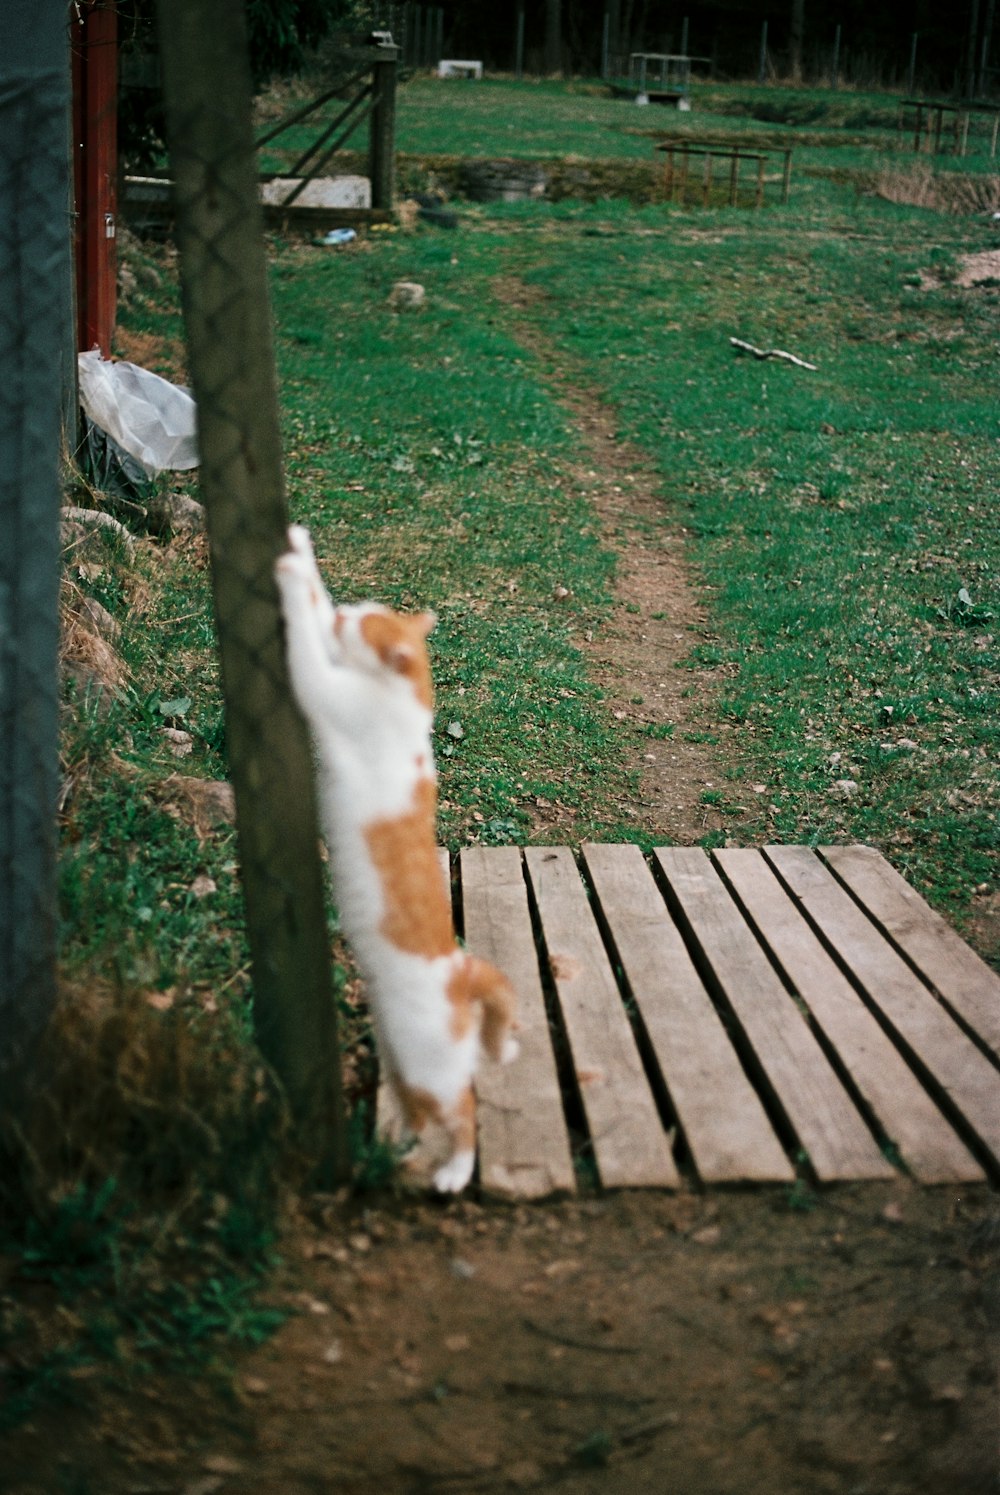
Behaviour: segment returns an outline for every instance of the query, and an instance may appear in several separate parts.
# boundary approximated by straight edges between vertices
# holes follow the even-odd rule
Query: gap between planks
[[[523,1200],[576,1190],[576,1164],[605,1187],[678,1187],[686,1173],[706,1184],[789,1182],[804,1165],[820,1183],[895,1177],[898,1164],[921,1183],[974,1182],[1000,1170],[1000,1072],[986,1053],[997,1054],[1000,980],[877,853],[864,847],[704,851],[699,848],[658,848],[650,865],[636,846],[587,845],[578,859],[564,847],[467,848],[456,864],[466,944],[504,970],[520,994],[521,1056],[509,1067],[483,1063],[477,1080],[480,1188],[489,1195]],[[393,1132],[392,1098],[381,1088],[379,1129]]]

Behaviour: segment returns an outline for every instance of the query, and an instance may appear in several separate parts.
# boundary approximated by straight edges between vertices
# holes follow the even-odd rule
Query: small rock
[[[331,1342],[323,1354],[322,1358],[324,1362],[329,1365],[335,1365],[341,1363],[343,1359],[343,1348],[341,1340],[338,1339]]]
[[[217,885],[213,879],[206,874],[199,874],[190,885],[188,891],[194,898],[201,899],[214,894],[217,890]]]
[[[408,281],[398,281],[393,285],[388,299],[390,307],[395,311],[416,309],[424,303],[426,296],[425,287],[419,283]]]
[[[115,641],[121,635],[121,625],[104,606],[92,597],[81,596],[75,606],[75,613],[87,627],[104,639]]]
[[[854,779],[838,779],[831,787],[830,793],[841,798],[850,798],[858,792],[859,785]]]
[[[202,1466],[207,1473],[225,1476],[236,1476],[244,1473],[244,1466],[242,1462],[229,1456],[220,1454],[221,1455],[212,1455],[204,1459]]]
[[[193,739],[190,733],[176,728],[165,727],[161,730],[168,743],[169,749],[172,755],[177,758],[182,758],[190,755],[193,750]]]
[[[197,533],[205,529],[205,511],[202,505],[187,494],[179,493],[167,493],[152,500],[147,506],[148,523],[152,532],[164,538],[176,533]]]

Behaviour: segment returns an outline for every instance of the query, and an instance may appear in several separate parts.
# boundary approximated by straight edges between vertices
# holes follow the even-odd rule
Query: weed
[[[819,1194],[803,1179],[798,1177],[788,1188],[786,1194],[786,1205],[789,1210],[796,1213],[812,1213],[820,1204]]]
[[[359,1100],[349,1118],[349,1139],[354,1187],[361,1193],[374,1192],[390,1187],[395,1181],[399,1165],[413,1147],[413,1141],[394,1142],[379,1133],[375,1127],[372,1109],[365,1100]]]

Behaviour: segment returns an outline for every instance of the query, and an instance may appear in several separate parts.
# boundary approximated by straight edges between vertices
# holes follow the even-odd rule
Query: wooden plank
[[[880,1010],[904,1046],[939,1087],[953,1110],[963,1118],[995,1161],[1000,1163],[1000,1074],[965,1034],[935,996],[891,946],[844,889],[809,849],[800,847],[766,847],[765,855],[873,1004]]]
[[[605,1187],[653,1186],[676,1187],[680,1181],[611,966],[571,852],[565,848],[527,847],[525,856],[563,1017],[600,1178]]]
[[[790,1181],[795,1173],[745,1072],[638,846],[585,844],[582,854],[596,895],[698,1173],[705,1182]]]
[[[1000,977],[990,968],[875,849],[863,846],[835,846],[819,848],[822,856],[868,914],[948,1004],[999,1058],[1000,1054]]]
[[[819,1180],[892,1177],[893,1173],[806,1022],[703,851],[698,848],[657,849],[655,855],[713,974],[782,1110],[808,1156]]]
[[[517,847],[463,849],[460,859],[465,938],[469,951],[492,962],[506,974],[518,993],[520,1054],[512,1064],[500,1066],[484,1060],[477,1077],[479,1176],[483,1191],[509,1198],[528,1199],[575,1190],[575,1176],[552,1046],[520,853]]]
[[[982,1180],[983,1171],[953,1130],[853,987],[805,921],[758,850],[734,849],[714,852],[714,859],[760,934],[846,1068],[864,1100],[914,1176],[926,1183]]]

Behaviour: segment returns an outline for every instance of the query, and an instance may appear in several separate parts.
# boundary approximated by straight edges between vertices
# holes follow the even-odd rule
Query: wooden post
[[[839,65],[842,27],[838,24],[835,30],[835,34],[833,54],[831,85],[832,89],[836,91],[839,87]]]
[[[515,60],[515,75],[518,80],[522,80],[523,74],[524,50],[525,14],[523,5],[518,7],[516,27]]]
[[[781,203],[786,205],[789,199],[792,153],[792,149],[790,148],[784,150],[784,163],[782,193]]]
[[[763,155],[758,155],[758,162],[757,183],[755,207],[759,208],[763,202],[764,188],[764,175],[765,159]]]
[[[998,134],[1000,130],[1000,110],[995,110],[991,140],[990,155],[991,159],[995,157],[997,148]]]
[[[705,207],[709,206],[710,202],[712,167],[712,156],[710,150],[706,150],[704,157],[703,180],[702,200]]]
[[[395,128],[397,61],[397,48],[384,47],[379,49],[379,56],[373,65],[373,81],[374,105],[370,124],[369,155],[372,207],[386,211],[392,211],[395,189]]]
[[[160,39],[189,363],[198,411],[201,487],[206,509],[226,711],[229,770],[235,792],[241,873],[253,974],[254,1022],[260,1048],[284,1083],[303,1153],[314,1161],[318,1178],[330,1182],[345,1178],[349,1169],[310,750],[305,725],[293,702],[287,674],[274,564],[284,547],[287,518],[267,276],[258,192],[243,0],[214,0],[209,17],[202,0],[159,0]]]
[[[600,75],[605,81],[609,74],[610,15],[606,10],[603,17],[601,61],[601,70]],[[523,10],[519,12],[520,24],[523,32]]]
[[[70,227],[70,16],[61,0],[39,0],[23,24],[10,15],[0,62],[0,198],[5,204],[4,232],[0,236],[0,282],[4,289],[4,310],[0,320],[0,358],[4,372],[4,417],[0,424],[0,488],[4,518],[4,542],[0,550],[0,1111],[14,1123],[25,1118],[21,1107],[34,1082],[35,1047],[50,1018],[57,997],[57,808],[61,779],[59,760],[60,697],[59,658],[60,506],[65,492],[61,456],[66,393],[75,391],[76,349],[72,326]]]
[[[681,147],[682,151],[682,174],[679,199],[683,205],[686,199],[689,169],[689,147],[687,142],[684,142]]]
[[[732,155],[730,175],[730,206],[736,207],[738,200],[739,156],[739,148],[734,148]]]
[[[768,23],[766,19],[762,23],[759,57],[758,74],[758,83],[762,85],[767,81],[767,55]]]
[[[915,89],[915,74],[918,40],[919,33],[913,32],[911,39],[911,49],[908,76],[907,89],[907,97],[912,97]]]
[[[664,183],[665,195],[668,202],[672,202],[673,198],[674,174],[674,147],[672,143],[667,146]]]
[[[116,241],[117,143],[117,13],[115,4],[97,4],[92,0],[77,8],[78,19],[73,28],[73,113],[75,184],[77,216],[76,266],[77,282],[78,349],[85,351],[97,346],[105,357],[110,357],[116,314],[117,245]]]

